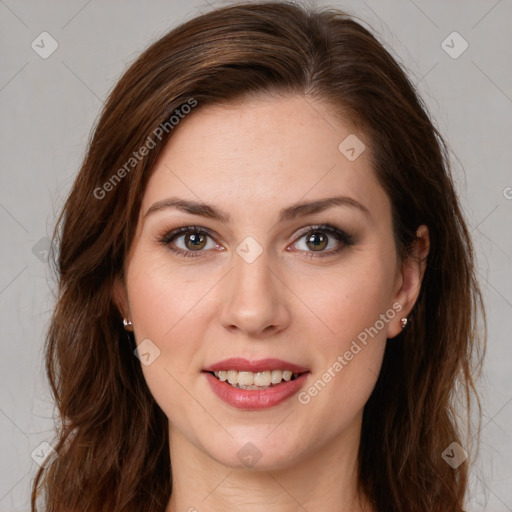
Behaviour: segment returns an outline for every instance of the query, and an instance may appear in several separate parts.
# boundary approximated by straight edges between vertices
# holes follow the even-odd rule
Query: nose
[[[290,322],[290,316],[289,301],[292,294],[285,284],[283,279],[275,269],[276,265],[269,265],[268,251],[264,250],[255,261],[249,263],[237,254],[233,255],[233,267],[224,280],[224,290],[222,296],[224,300],[220,316],[221,323],[227,330],[240,333],[254,339],[265,339],[278,333],[285,329]]]

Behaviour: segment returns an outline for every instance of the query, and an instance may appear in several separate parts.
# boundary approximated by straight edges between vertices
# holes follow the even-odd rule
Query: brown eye
[[[193,250],[200,250],[204,248],[206,244],[207,238],[204,234],[198,233],[191,233],[193,234],[188,234],[184,236],[184,242],[187,249]]]
[[[211,232],[205,228],[191,226],[187,226],[172,231],[161,237],[157,240],[167,247],[173,252],[185,257],[193,257],[206,256],[210,249],[215,249],[222,250],[222,247],[217,244]]]
[[[325,249],[328,243],[328,237],[324,233],[320,232],[313,232],[306,238],[306,243],[308,247],[314,250],[321,250]]]
[[[353,245],[354,241],[353,237],[343,230],[327,224],[323,224],[309,227],[303,230],[298,234],[298,238],[295,243],[295,248],[304,253],[305,256],[310,259],[318,257],[323,257],[332,256],[338,253],[347,247]]]

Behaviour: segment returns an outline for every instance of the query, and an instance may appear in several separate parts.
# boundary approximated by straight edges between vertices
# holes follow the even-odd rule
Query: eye
[[[353,244],[352,236],[344,231],[330,225],[324,224],[322,225],[310,226],[299,232],[299,240],[294,244],[303,245],[298,249],[306,252],[306,257],[311,259],[317,257],[327,257],[338,253],[345,247]],[[304,242],[300,243],[303,238]],[[326,251],[325,249],[332,249]]]
[[[336,254],[341,251],[344,247],[353,245],[353,237],[341,229],[325,224],[320,225],[309,226],[298,233],[298,239],[294,244],[300,244],[301,240],[305,239],[299,250],[305,253],[306,257],[310,259],[317,257],[326,257]],[[207,250],[216,248],[220,250],[224,250],[224,248],[214,241],[212,233],[208,229],[196,226],[186,226],[174,230],[159,238],[159,242],[166,246],[173,252],[185,257],[197,257]]]
[[[168,247],[171,251],[186,257],[194,257],[201,255],[198,253],[204,252],[203,249],[222,248],[217,243],[213,241],[210,231],[204,228],[193,226],[187,226],[172,231],[160,238],[160,242],[164,245]],[[211,239],[210,244],[209,243],[209,238]]]

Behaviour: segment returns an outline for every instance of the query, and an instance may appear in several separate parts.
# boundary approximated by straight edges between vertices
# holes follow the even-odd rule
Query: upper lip
[[[230,370],[244,371],[257,372],[277,370],[289,370],[295,373],[302,373],[310,371],[306,368],[293,363],[278,359],[272,358],[263,359],[251,361],[240,357],[232,357],[215,363],[204,368],[204,371],[211,372],[215,371]]]

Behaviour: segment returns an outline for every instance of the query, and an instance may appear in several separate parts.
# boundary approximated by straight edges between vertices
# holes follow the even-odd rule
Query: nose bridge
[[[288,313],[284,295],[282,291],[283,285],[276,275],[276,271],[269,257],[269,252],[248,236],[237,248],[233,258],[233,269],[230,273],[230,284],[221,315],[221,319],[224,326],[231,329],[236,327],[247,334],[255,336],[272,326],[274,330],[280,330],[287,321]]]
[[[262,248],[259,250],[247,242],[243,242],[237,249],[237,256],[233,258],[234,268],[234,276],[238,284],[237,288],[243,293],[246,291],[258,294],[262,291],[271,295],[272,284],[271,283],[274,273],[270,266],[269,251]]]

